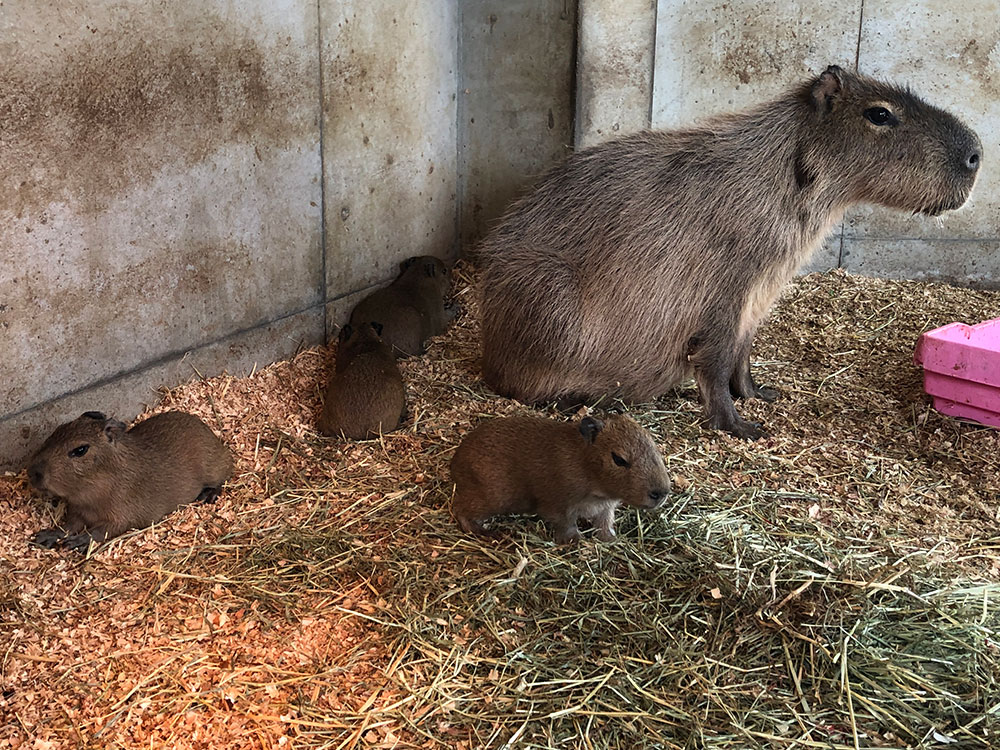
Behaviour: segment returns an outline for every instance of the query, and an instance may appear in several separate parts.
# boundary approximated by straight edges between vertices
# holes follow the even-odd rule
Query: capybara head
[[[336,337],[339,344],[339,351],[351,350],[365,343],[382,343],[382,324],[373,321],[356,327],[347,322],[340,330],[340,334]]]
[[[871,202],[890,207],[934,216],[961,206],[968,197],[976,180],[982,157],[982,147],[978,136],[953,115],[929,104],[906,89],[832,66],[803,88],[801,94],[809,103],[814,116],[808,139],[802,143],[795,180],[808,182],[813,171],[812,164],[841,166],[840,175],[849,176],[848,194],[841,196],[849,202]]]
[[[110,476],[116,464],[118,442],[127,429],[125,424],[99,412],[89,411],[74,420],[58,427],[30,460],[28,471],[30,481],[38,489],[60,498],[71,496],[82,486],[102,481],[101,477]]]
[[[580,421],[579,431],[586,442],[586,466],[593,481],[607,494],[635,507],[652,508],[659,506],[670,492],[671,484],[663,458],[648,432],[627,416],[613,415],[603,421],[589,416]]]
[[[449,283],[448,269],[442,260],[433,256],[414,256],[403,261],[400,265],[402,273],[400,278],[406,280],[428,285],[440,291],[442,295],[447,291]]]

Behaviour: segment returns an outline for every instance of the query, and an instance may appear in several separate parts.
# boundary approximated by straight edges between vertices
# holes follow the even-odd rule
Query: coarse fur
[[[822,242],[850,205],[869,203],[932,215],[961,206],[973,188],[982,153],[978,137],[955,117],[922,101],[907,90],[832,66],[825,73],[750,111],[715,118],[687,130],[642,132],[582,150],[544,176],[535,191],[517,202],[479,248],[484,378],[497,392],[529,403],[578,399],[586,401],[606,394],[636,403],[652,400],[694,373],[709,426],[751,439],[763,435],[761,425],[740,418],[732,397],[775,399],[778,392],[755,384],[748,360],[754,334],[787,281]]]
[[[401,262],[401,275],[388,286],[374,292],[360,302],[353,310],[350,319],[351,326],[359,327],[373,321],[382,324],[382,338],[397,358],[423,354],[427,339],[444,332],[452,316],[444,304],[449,285],[448,269],[441,260],[432,256],[416,256]]]
[[[155,415],[126,430],[126,425],[99,412],[86,412],[78,418],[57,428],[32,458],[28,470],[30,480],[36,488],[66,502],[63,528],[38,531],[32,542],[44,547],[63,546],[85,552],[92,541],[99,543],[119,535],[129,529],[147,527],[182,505],[198,500],[213,501],[234,469],[230,449],[195,415],[174,411]]]
[[[482,522],[495,515],[514,513],[539,515],[554,527],[557,543],[575,542],[580,536],[576,521],[582,517],[596,526],[598,538],[604,541],[614,538],[614,512],[621,503],[642,508],[657,507],[670,492],[670,480],[661,455],[649,433],[628,417],[615,415],[603,421],[588,416],[576,424],[532,416],[501,417],[482,423],[466,436],[451,461],[451,476],[456,485],[452,510],[463,531],[490,536]]]
[[[348,324],[340,332],[334,372],[328,385],[319,427],[321,433],[328,436],[355,439],[374,438],[397,429],[405,411],[405,394],[403,380],[394,356],[379,335],[381,326],[375,322],[355,326]]]

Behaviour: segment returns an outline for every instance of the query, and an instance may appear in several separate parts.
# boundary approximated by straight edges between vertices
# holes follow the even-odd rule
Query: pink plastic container
[[[921,334],[913,360],[924,367],[924,390],[934,398],[934,407],[942,413],[1000,428],[1000,317],[971,326],[961,323],[955,323]]]

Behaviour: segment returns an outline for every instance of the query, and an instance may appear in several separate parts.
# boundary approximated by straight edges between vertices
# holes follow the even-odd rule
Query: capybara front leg
[[[723,430],[741,438],[755,440],[766,435],[760,423],[745,420],[737,413],[730,390],[730,386],[736,366],[743,364],[736,361],[736,352],[734,346],[702,346],[690,357],[695,366],[695,373],[701,399],[705,413],[705,425],[710,428]]]
[[[750,365],[750,359],[752,339],[749,337],[738,347],[736,364],[730,382],[730,392],[733,398],[749,399],[754,398],[763,400],[767,402],[773,402],[780,395],[777,389],[765,386],[759,386],[753,378]]]

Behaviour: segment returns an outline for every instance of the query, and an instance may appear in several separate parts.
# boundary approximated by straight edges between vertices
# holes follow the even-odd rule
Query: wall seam
[[[464,26],[463,0],[453,0],[456,7],[456,48],[455,95],[456,99],[455,120],[456,192],[454,225],[455,229],[454,254],[456,258],[462,258],[468,254],[464,252],[463,223],[463,211],[466,189],[466,176],[462,168],[463,138],[462,121],[464,117],[463,99],[464,83],[464,53],[462,41]]]
[[[326,182],[324,136],[325,120],[325,96],[323,67],[322,0],[316,0],[318,82],[319,87],[318,98],[318,116],[320,171],[320,277],[318,284],[318,296],[323,307],[322,321],[324,341],[326,340],[329,325],[326,300],[327,292],[327,229],[326,224],[327,208],[325,188]]]

